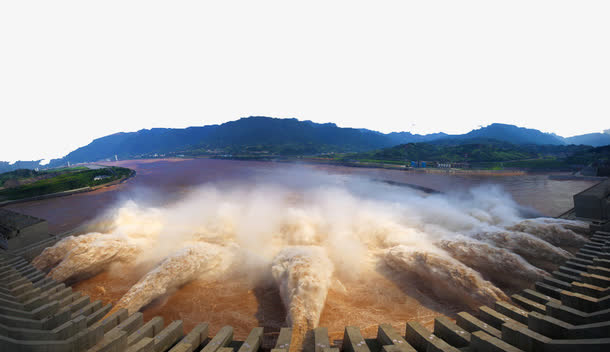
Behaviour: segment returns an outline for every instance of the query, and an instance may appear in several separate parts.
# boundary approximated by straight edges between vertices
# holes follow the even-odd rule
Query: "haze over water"
[[[545,175],[493,177],[409,173],[402,171],[200,159],[171,161],[125,161],[118,164],[137,169],[137,177],[117,187],[90,193],[17,205],[12,208],[50,220],[53,230],[66,230],[97,217],[85,236],[65,239],[36,259],[34,264],[49,271],[54,279],[78,281],[76,288],[91,296],[134,311],[141,309],[148,318],[159,313],[168,319],[183,319],[187,328],[199,321],[209,321],[214,331],[227,324],[236,326],[236,335],[243,337],[254,325],[277,328],[288,323],[305,330],[319,325],[329,327],[332,336],[339,337],[345,325],[360,325],[366,334],[375,334],[366,328],[386,321],[398,326],[413,318],[430,324],[435,316],[506,298],[506,294],[523,287],[569,256],[565,250],[583,241],[580,224],[547,219],[525,220],[521,215],[525,206],[545,215],[558,215],[571,207],[571,196],[595,183],[590,181],[552,181]],[[387,185],[371,179],[389,180],[434,188],[449,194],[428,196],[408,188]],[[506,269],[514,273],[511,279],[499,274]]]
[[[149,202],[163,203],[179,197],[193,187],[210,182],[250,179],[267,175],[290,165],[276,163],[206,159],[147,160],[123,161],[108,164],[128,167],[137,170],[137,176],[118,186],[93,192],[46,200],[15,204],[7,207],[21,212],[48,219],[52,232],[59,233],[68,231],[102,213],[118,201],[131,198],[141,198],[144,194]],[[516,202],[524,206],[533,208],[545,216],[557,216],[573,207],[573,195],[597,183],[590,180],[550,180],[546,174],[515,176],[489,176],[426,174],[393,170],[342,167],[336,166],[304,166],[327,171],[331,173],[359,175],[373,179],[381,179],[407,183],[427,187],[445,192],[457,189],[465,189],[484,184],[495,184],[500,186],[513,197]]]

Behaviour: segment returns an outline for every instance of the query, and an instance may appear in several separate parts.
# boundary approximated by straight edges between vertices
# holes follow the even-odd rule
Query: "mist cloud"
[[[49,275],[61,281],[89,276],[103,270],[112,270],[113,263],[143,266],[149,270],[116,305],[135,312],[153,300],[194,279],[212,279],[234,270],[248,273],[252,277],[277,285],[288,314],[286,321],[309,328],[317,326],[332,279],[345,283],[374,269],[418,278],[437,295],[467,305],[507,298],[501,288],[518,288],[549,274],[537,265],[557,263],[571,256],[559,246],[581,244],[586,226],[581,222],[550,219],[524,219],[517,204],[498,187],[487,186],[456,193],[428,195],[406,188],[389,185],[354,176],[334,175],[293,167],[285,171],[275,171],[248,183],[201,185],[178,201],[162,207],[153,207],[144,199],[126,200],[90,225],[91,233],[76,237],[68,237],[42,253],[34,262],[39,269],[50,270]],[[511,270],[511,279],[500,274]]]

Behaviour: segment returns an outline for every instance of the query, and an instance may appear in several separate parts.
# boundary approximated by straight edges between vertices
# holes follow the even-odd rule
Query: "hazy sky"
[[[0,160],[25,160],[60,157],[98,137],[113,133],[155,127],[183,127],[219,123],[251,115],[297,118],[384,131],[397,131],[462,133],[493,122],[509,123],[566,136],[601,131],[610,127],[610,1],[453,1],[229,1],[44,1],[0,1]]]

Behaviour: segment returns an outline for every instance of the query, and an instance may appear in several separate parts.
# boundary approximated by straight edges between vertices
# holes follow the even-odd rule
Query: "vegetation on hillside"
[[[517,145],[504,142],[491,141],[466,144],[450,145],[438,143],[411,143],[365,153],[360,153],[347,156],[358,159],[393,160],[426,160],[442,162],[478,162],[501,161],[532,159],[543,157],[551,157],[561,155],[570,155],[576,151],[587,148],[576,146],[557,146]]]
[[[401,162],[406,164],[410,161],[424,161],[442,163],[459,163],[475,168],[491,169],[506,168],[537,169],[577,169],[589,165],[607,162],[610,151],[610,146],[595,148],[589,146],[563,145],[519,145],[493,140],[478,140],[474,141],[467,141],[462,144],[440,141],[429,143],[411,143],[364,153],[346,154],[336,159],[343,161],[354,161],[392,163]]]
[[[462,161],[487,162],[507,161],[522,158],[565,158],[584,146],[567,144],[610,145],[610,133],[597,133],[566,138],[532,129],[496,123],[459,135],[440,133],[421,135],[404,132],[383,133],[371,130],[356,128],[344,128],[331,123],[322,124],[294,119],[284,119],[255,116],[217,125],[182,128],[159,128],[145,129],[135,132],[117,133],[99,138],[59,159],[52,159],[46,167],[59,167],[69,163],[94,162],[103,160],[153,158],[174,157],[212,157],[262,159],[289,157],[317,157],[321,155],[355,153],[380,153],[374,158],[406,159],[404,158],[439,160],[458,162]],[[26,168],[31,169],[43,167],[39,161],[0,162],[0,172]],[[418,146],[407,156],[393,150],[380,151],[380,149],[405,144]],[[420,143],[453,146],[455,150],[424,145]],[[362,156],[369,159],[373,155]]]
[[[65,173],[89,169],[87,167],[79,166],[77,167],[68,167],[51,169],[47,170],[19,169],[2,173],[0,173],[0,188],[9,188],[35,182],[44,179],[55,177]]]
[[[255,116],[221,124],[181,129],[155,128],[126,133],[119,133],[99,138],[59,159],[50,161],[51,166],[65,165],[68,161],[73,163],[86,162],[117,158],[126,159],[170,156],[235,155],[242,157],[255,153],[282,156],[311,155],[323,153],[349,153],[368,152],[407,143],[427,143],[444,139],[463,144],[473,139],[492,139],[520,145],[567,145],[566,139],[536,130],[503,124],[493,124],[462,135],[449,135],[442,133],[418,135],[407,132],[383,133],[365,129],[343,128],[331,123],[322,124],[294,119],[281,119]],[[497,155],[481,149],[482,154],[475,157],[485,159],[496,159]],[[595,139],[596,143],[610,143],[610,135],[603,134]],[[505,154],[502,159],[513,157]]]
[[[127,168],[115,167],[108,167],[99,169],[75,168],[60,170],[53,175],[53,177],[41,179],[37,181],[15,187],[0,190],[0,201],[11,200],[34,197],[76,189],[97,186],[130,176],[133,171]],[[17,170],[9,173],[0,174],[0,180],[9,177],[13,177],[21,175],[28,176],[49,173],[48,171]],[[98,180],[94,180],[96,176],[101,176],[105,178]]]

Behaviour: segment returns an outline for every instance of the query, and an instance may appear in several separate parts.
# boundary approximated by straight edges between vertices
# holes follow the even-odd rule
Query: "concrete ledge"
[[[74,313],[90,304],[90,300],[89,296],[83,296],[70,303],[68,306],[71,312]]]
[[[330,340],[328,334],[328,329],[325,327],[319,327],[314,329],[313,328],[314,344],[314,352],[320,352],[324,349],[330,348]]]
[[[560,280],[550,277],[544,277],[543,279],[543,283],[557,288],[561,290],[570,290],[572,285],[568,282]]]
[[[562,291],[561,296],[561,300],[562,304],[575,309],[588,313],[594,312],[607,309],[610,309],[610,298],[609,296],[599,299],[595,298],[585,295],[579,293],[567,291]]]
[[[275,349],[284,349],[288,350],[290,348],[292,333],[292,328],[281,328],[280,331],[278,338],[276,342]]]
[[[583,325],[574,325],[566,323],[551,317],[537,314],[532,314],[530,317],[530,324],[527,326],[532,330],[554,339],[591,339],[604,338],[610,336],[610,321]]]
[[[546,314],[550,316],[575,325],[580,325],[610,320],[610,310],[604,310],[591,313],[586,313],[581,311],[564,305],[553,303],[546,304]]]
[[[171,347],[177,341],[182,338],[184,334],[183,327],[183,323],[181,320],[177,320],[170,323],[167,327],[157,334],[154,338],[154,352],[162,352]],[[231,336],[228,341],[227,344],[231,342],[232,336],[232,327],[231,330]]]
[[[101,341],[91,348],[88,352],[104,352],[125,351],[127,348],[127,332],[120,330],[113,330],[110,332],[105,334]]]
[[[535,332],[550,338],[558,338],[567,337],[569,329],[574,326],[573,325],[554,318],[550,317],[534,312],[529,314],[527,327],[531,330]]]
[[[600,298],[606,296],[610,296],[610,290],[606,288],[606,289],[597,286],[584,283],[574,282],[572,284],[572,290],[573,292],[596,298]]]
[[[191,330],[175,347],[170,350],[170,352],[176,352],[180,351],[185,352],[191,352],[200,347],[205,341],[208,337],[209,325],[206,323],[200,323]]]
[[[536,291],[554,298],[559,300],[560,296],[560,292],[563,290],[556,287],[547,284],[543,282],[537,282],[536,281],[535,286]]]
[[[591,265],[587,266],[587,271],[592,274],[598,275],[606,277],[610,277],[610,268],[607,268],[599,266],[598,266]]]
[[[154,349],[154,341],[152,338],[148,337],[144,337],[144,338],[140,340],[136,343],[135,344],[128,347],[127,352],[142,352],[153,351]]]
[[[104,333],[106,333],[115,327],[121,322],[127,319],[127,309],[121,308],[106,318],[92,325],[93,329],[100,325],[102,328]]]
[[[74,312],[72,312],[72,318],[76,318],[78,316],[88,316],[101,308],[102,308],[102,304],[103,304],[101,300],[97,300],[95,301],[90,303],[85,306]]]
[[[509,322],[516,322],[516,321],[490,308],[486,306],[480,306],[479,309],[479,318],[490,325],[499,330],[501,330],[502,324]]]
[[[610,287],[610,278],[605,276],[597,275],[595,274],[581,273],[581,281],[590,284],[604,288],[606,288]]]
[[[73,292],[67,296],[63,298],[58,301],[61,306],[67,306],[73,302],[79,299],[82,295],[82,293],[77,291],[78,292]]]
[[[406,328],[406,339],[408,343],[418,351],[433,351],[456,352],[460,352],[456,347],[451,346],[441,339],[430,332],[420,324],[416,322],[408,322]]]
[[[344,332],[343,347],[343,351],[350,352],[371,352],[363,337],[362,336],[359,328],[351,326],[346,327]]]
[[[544,305],[533,301],[518,294],[515,294],[511,296],[512,300],[522,307],[527,311],[534,311],[542,313],[545,313],[546,309]]]
[[[545,344],[549,343],[551,339],[528,329],[526,325],[514,322],[509,322],[502,325],[502,340],[527,352],[532,352],[543,351]]]
[[[87,316],[87,326],[90,326],[99,321],[111,310],[112,306],[111,304],[107,304],[94,312]]]
[[[564,262],[564,265],[558,267],[559,272],[564,274],[575,278],[569,282],[578,280],[579,275],[583,272],[587,272],[585,266],[585,269],[574,268],[566,265],[568,264]]]
[[[598,256],[589,254],[585,253],[579,252],[574,255],[578,258],[590,260],[594,260],[594,258],[598,258],[596,257]]]
[[[610,268],[610,260],[606,259],[604,259],[596,258],[592,260],[595,266]]]
[[[233,335],[233,328],[229,326],[224,326],[210,341],[200,352],[214,352],[219,350],[220,348],[225,347],[232,341]],[[286,347],[287,350],[290,342],[288,340],[288,344]],[[290,333],[291,335],[291,328]]]
[[[531,289],[525,289],[521,294],[522,296],[540,304],[545,305],[549,302],[560,302],[560,300],[558,300],[542,293],[535,291]]]
[[[472,334],[471,338],[470,351],[475,352],[521,352],[522,350],[515,347],[501,340],[482,331],[477,331]]]
[[[574,257],[569,260],[571,262],[578,263],[584,265],[592,265],[595,263],[591,260],[584,259],[580,258]]]
[[[192,346],[194,345],[183,343],[179,343],[171,349],[170,352],[190,352],[194,351],[196,347]]]
[[[385,347],[386,352],[390,352],[390,350],[396,352],[415,352],[416,350],[406,342],[406,340],[389,324],[381,324],[378,326],[377,339],[382,346]],[[328,335],[326,333],[326,339],[328,339]],[[395,346],[390,349],[389,346]]]
[[[610,350],[610,338],[602,338],[604,339],[586,340],[552,340],[549,344],[545,346],[544,351],[555,352],[587,351],[588,352],[606,352]]]
[[[471,333],[478,331],[483,331],[492,336],[499,338],[501,337],[501,331],[486,323],[478,319],[470,314],[466,312],[461,312],[457,314],[456,323],[458,326]]]
[[[130,346],[135,344],[143,338],[147,337],[152,338],[158,334],[162,330],[164,325],[163,318],[159,317],[154,317],[149,321],[128,336],[128,345]]]
[[[257,352],[262,344],[262,341],[264,329],[261,327],[255,327],[250,333],[244,342],[239,348],[238,352]],[[316,349],[318,345],[318,340],[316,338]],[[326,338],[328,341],[328,335],[326,330]]]
[[[455,347],[461,348],[462,347],[466,347],[470,344],[471,334],[460,327],[445,317],[437,317],[434,321],[434,334],[449,344]]]
[[[140,312],[138,312],[133,314],[126,319],[120,322],[113,330],[119,330],[127,332],[128,335],[134,332],[140,327],[142,326],[143,322],[143,314]]]

